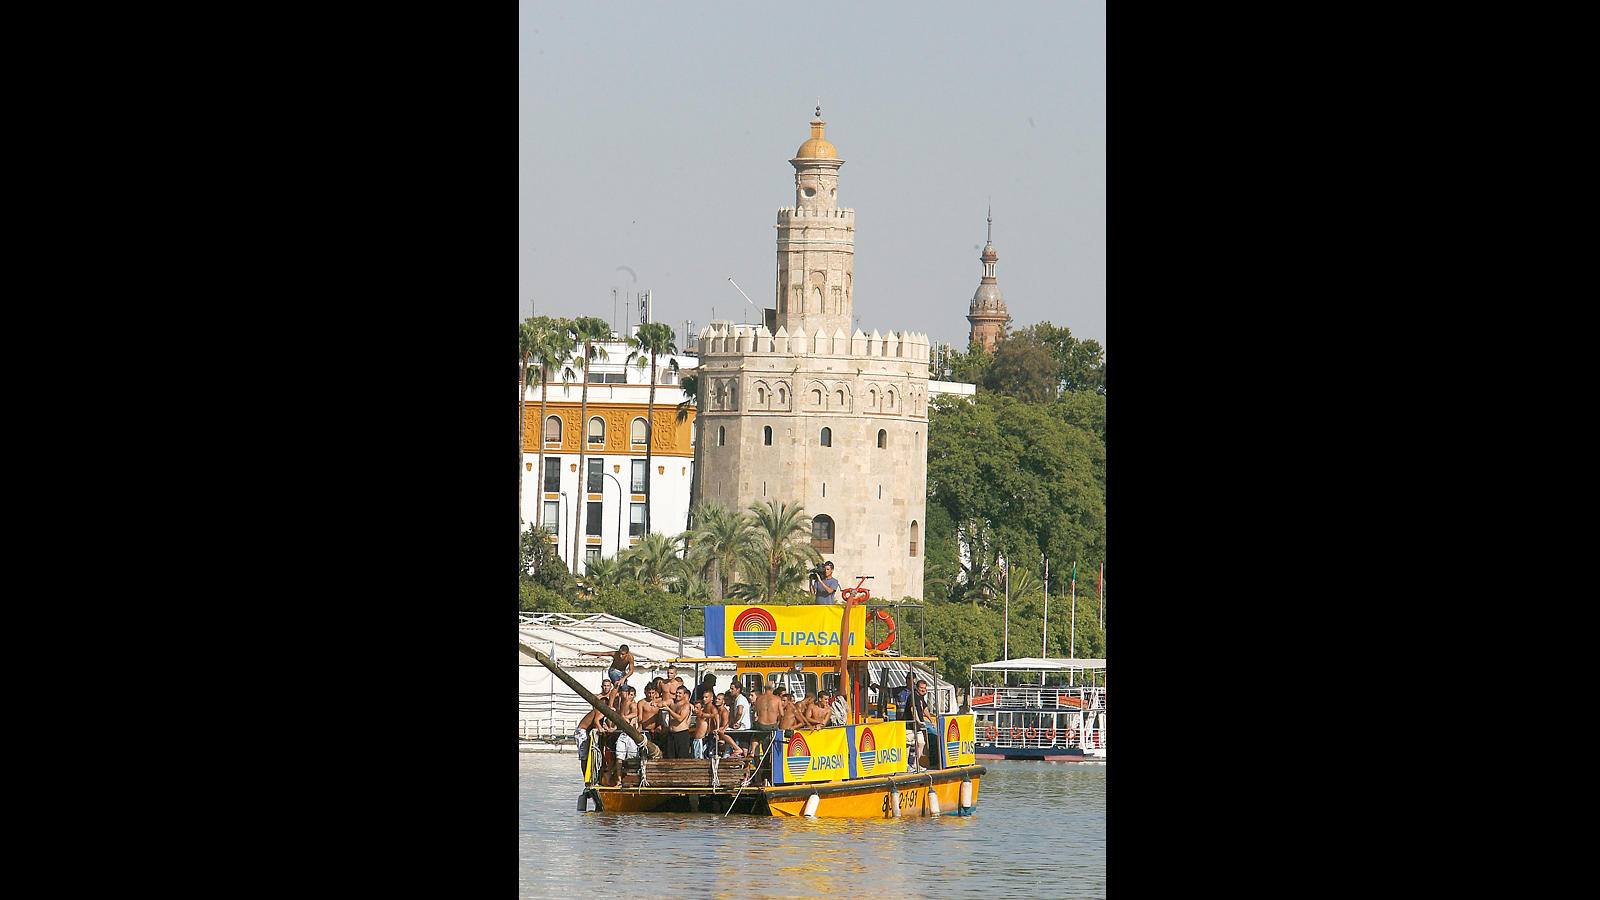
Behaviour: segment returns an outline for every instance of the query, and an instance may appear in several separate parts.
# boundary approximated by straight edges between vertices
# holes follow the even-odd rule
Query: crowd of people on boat
[[[716,674],[709,674],[691,689],[674,665],[645,684],[643,698],[627,680],[635,662],[630,657],[624,661],[615,657],[596,695],[624,721],[660,749],[665,759],[747,758],[760,755],[778,733],[843,725],[850,723],[850,703],[841,692],[826,688],[798,696],[783,685],[763,682],[755,696],[746,696],[745,687],[735,680],[719,692]],[[578,740],[580,765],[592,740],[620,761],[640,754],[636,741],[596,708],[579,721],[574,737]],[[913,772],[917,770],[930,732],[936,721],[929,707],[928,682],[917,678],[899,705],[900,718],[907,722]]]

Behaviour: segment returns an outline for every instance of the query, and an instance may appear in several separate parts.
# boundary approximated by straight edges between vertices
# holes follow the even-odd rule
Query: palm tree
[[[574,574],[578,574],[578,568],[581,558],[579,552],[583,516],[586,506],[587,484],[586,452],[588,443],[587,397],[589,380],[586,373],[582,389],[579,428],[580,459],[578,465],[579,487],[576,495],[571,562]],[[606,320],[595,317],[580,317],[568,324],[568,330],[575,344],[581,342],[583,346],[582,355],[573,363],[587,370],[592,360],[608,358],[603,346],[596,346],[596,342],[607,339],[610,335],[610,327]]]
[[[618,557],[604,557],[588,564],[581,583],[587,591],[597,596],[602,588],[613,587],[623,576],[622,566]]]
[[[805,568],[821,561],[821,555],[810,542],[811,522],[800,504],[788,505],[774,499],[748,507],[756,536],[752,546],[745,555],[747,574],[760,581],[756,585],[759,602],[774,602],[778,597],[781,588],[792,586],[804,573]]]
[[[625,563],[634,579],[647,586],[659,588],[683,574],[684,563],[678,554],[680,539],[657,533],[647,533],[639,544],[628,550],[625,556]]]
[[[641,324],[635,336],[628,339],[629,346],[635,349],[628,357],[629,362],[636,361],[641,368],[645,365],[647,355],[650,372],[650,384],[647,407],[644,530],[647,535],[651,533],[651,519],[652,499],[651,484],[653,464],[653,436],[657,373],[657,354],[669,356],[678,352],[672,327],[668,323],[652,323]],[[670,368],[675,374],[678,367],[675,359],[670,362]]]
[[[680,578],[675,580],[668,585],[669,592],[682,598],[685,603],[705,605],[710,599],[709,587],[704,579],[690,571],[686,571]]]
[[[712,602],[721,603],[725,599],[727,587],[734,582],[739,564],[753,546],[754,536],[748,516],[716,505],[710,505],[695,510],[693,514],[695,525],[689,534],[695,546],[699,574],[711,581]]]
[[[548,387],[553,371],[558,372],[563,385],[569,383],[575,372],[570,364],[575,344],[569,331],[570,321],[564,318],[538,317],[529,319],[526,325],[531,327],[535,334],[530,354],[524,356],[525,360],[537,368],[528,373],[524,385],[536,374],[541,388],[541,402],[537,437],[538,455],[536,482],[541,485],[539,492],[540,502],[536,504],[535,528],[542,528],[544,461],[545,453],[544,426],[547,413]],[[519,467],[519,505],[520,501],[520,471]]]
[[[519,451],[517,493],[519,508],[519,555],[521,551],[521,536],[523,520],[521,514],[522,480],[525,433],[525,417],[526,391],[528,387],[528,364],[535,351],[538,335],[531,316],[527,321],[519,324]]]
[[[695,531],[695,514],[698,500],[696,487],[700,479],[701,467],[701,417],[696,414],[693,426],[693,462],[695,473],[691,480],[689,506],[691,512],[689,524],[690,530],[686,535],[684,546],[686,554],[690,551]],[[682,376],[679,385],[684,398],[676,407],[675,421],[681,425],[688,417],[691,410],[697,408],[699,376],[695,374]]]

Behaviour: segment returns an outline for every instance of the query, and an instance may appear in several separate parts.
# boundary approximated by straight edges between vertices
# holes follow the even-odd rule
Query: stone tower
[[[795,171],[795,207],[779,210],[777,224],[776,325],[791,332],[802,329],[808,334],[850,332],[852,320],[853,243],[854,211],[837,207],[838,172],[844,162],[824,136],[825,125],[818,105],[815,118],[810,122],[811,134],[790,161]]]
[[[926,334],[851,330],[854,211],[837,206],[838,171],[844,162],[824,136],[819,106],[808,138],[790,161],[795,171],[796,206],[778,210],[776,308],[767,310],[763,326],[715,323],[699,333],[701,430],[695,474],[698,500],[736,510],[771,500],[803,504],[806,515],[814,517],[813,542],[844,585],[854,586],[859,575],[875,576],[868,584],[876,598],[922,597],[926,488],[928,345]]]
[[[996,270],[998,255],[992,244],[992,208],[988,216],[988,233],[986,237],[986,245],[980,258],[983,266],[983,275],[972,299],[967,317],[970,324],[969,343],[975,341],[992,353],[999,340],[1005,335],[1011,318],[1006,308],[1003,297],[997,283]]]

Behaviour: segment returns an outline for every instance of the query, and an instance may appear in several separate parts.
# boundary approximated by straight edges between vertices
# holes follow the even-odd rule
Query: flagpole
[[[1009,558],[1005,562],[1005,602],[1003,618],[1003,658],[1009,661]]]
[[[1075,586],[1077,562],[1074,560],[1071,579],[1071,591],[1072,595],[1071,612],[1071,621],[1069,645],[1072,658],[1076,658],[1075,633],[1075,624],[1076,620],[1075,611]]]
[[[1049,591],[1049,563],[1048,556],[1044,556],[1044,620],[1041,650],[1041,659],[1048,659],[1047,647],[1048,637],[1048,613]],[[1041,670],[1041,687],[1045,682],[1045,672]]]

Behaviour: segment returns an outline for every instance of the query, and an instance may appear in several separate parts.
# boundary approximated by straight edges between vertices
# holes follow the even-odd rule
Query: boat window
[[[752,672],[740,676],[740,679],[743,691],[747,698],[755,695],[759,693],[763,681],[763,677],[760,673]]]
[[[822,686],[823,690],[837,690],[839,687],[839,674],[836,672],[823,673]]]
[[[808,672],[783,671],[769,673],[769,683],[775,687],[781,684],[793,694],[796,700],[803,699],[804,694],[813,693],[817,690],[817,674]]]

